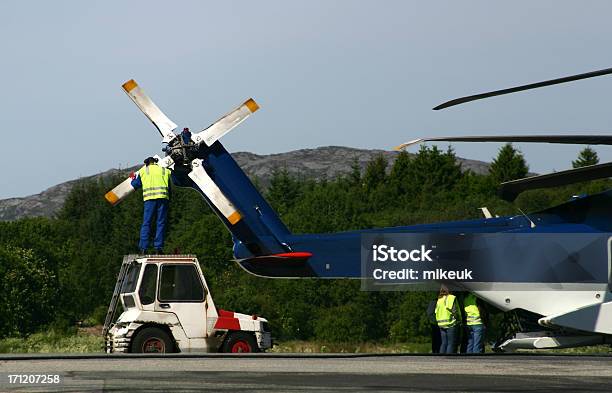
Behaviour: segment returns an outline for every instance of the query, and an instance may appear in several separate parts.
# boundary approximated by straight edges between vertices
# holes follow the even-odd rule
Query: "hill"
[[[256,178],[260,185],[265,188],[275,170],[284,168],[291,174],[302,177],[320,179],[325,178],[332,179],[344,174],[349,173],[354,162],[358,163],[362,170],[377,154],[382,154],[390,164],[394,161],[397,153],[392,151],[374,150],[335,146],[328,146],[311,149],[302,149],[289,152],[265,155],[260,155],[247,152],[238,152],[232,154],[236,161],[251,178]],[[55,185],[37,194],[24,197],[0,200],[0,221],[9,221],[27,217],[34,217],[38,216],[51,217],[60,209],[64,202],[65,197],[79,179],[75,179]],[[470,170],[479,174],[486,174],[490,164],[480,161],[458,158],[463,170]],[[86,177],[96,179],[120,172],[128,172],[137,167],[122,170],[114,169]]]

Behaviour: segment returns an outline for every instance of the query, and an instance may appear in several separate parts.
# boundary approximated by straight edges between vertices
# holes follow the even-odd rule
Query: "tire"
[[[255,338],[253,334],[241,331],[235,331],[229,333],[227,337],[222,346],[222,352],[229,353],[245,353],[260,352],[256,342]]]
[[[131,349],[131,353],[174,353],[174,343],[169,334],[160,328],[152,327],[148,327],[139,331],[132,340]]]

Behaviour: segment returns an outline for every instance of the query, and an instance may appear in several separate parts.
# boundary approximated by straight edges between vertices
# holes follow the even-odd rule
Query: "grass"
[[[431,344],[427,343],[400,343],[396,344],[382,343],[328,343],[316,341],[289,341],[276,344],[272,349],[267,352],[280,353],[426,353],[430,352]]]
[[[102,353],[104,344],[100,327],[79,329],[76,333],[69,334],[50,331],[37,333],[24,338],[6,338],[0,340],[0,353]],[[277,353],[430,353],[430,343],[330,343],[318,341],[295,341],[279,342],[267,352]],[[521,350],[520,353],[549,353],[582,355],[597,354],[612,354],[612,349],[607,344],[598,346],[548,350]],[[491,352],[489,347],[486,352]]]
[[[278,343],[267,352],[284,353],[419,353],[424,354],[431,353],[431,343],[357,343],[353,344],[347,343],[326,343],[314,341],[290,341]],[[612,348],[608,345],[598,345],[596,346],[556,349],[540,350],[519,350],[515,353],[522,353],[526,354],[535,353],[587,355],[595,355],[612,354]],[[486,350],[487,353],[492,353],[491,347],[487,345]]]
[[[7,338],[0,340],[0,353],[81,353],[102,352],[104,343],[103,338],[99,335],[95,335],[84,331],[80,331],[75,334],[67,334],[50,331],[33,334],[25,338]]]
[[[103,351],[103,340],[100,329],[94,328],[78,329],[76,334],[59,333],[52,331],[33,334],[25,338],[7,338],[0,340],[0,353],[94,353]],[[426,343],[402,344],[372,343],[329,343],[317,341],[287,341],[278,343],[267,352],[280,353],[425,353],[430,351],[430,344]]]

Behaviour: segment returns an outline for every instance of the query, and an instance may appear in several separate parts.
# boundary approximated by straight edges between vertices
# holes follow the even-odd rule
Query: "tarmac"
[[[208,391],[306,392],[347,391],[469,392],[612,392],[612,356],[544,355],[489,354],[472,356],[444,356],[397,354],[390,355],[362,354],[353,355],[337,354],[238,354],[172,355],[158,356],[138,355],[31,355],[0,355],[0,391],[33,392],[65,391],[70,392],[158,392],[181,391],[185,392]],[[9,383],[9,375],[60,375],[60,384]]]

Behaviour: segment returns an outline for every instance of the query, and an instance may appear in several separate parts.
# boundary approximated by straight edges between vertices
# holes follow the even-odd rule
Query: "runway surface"
[[[503,355],[464,356],[364,355],[332,356],[278,354],[230,355],[213,354],[201,356],[188,356],[176,355],[160,357],[142,356],[67,356],[60,358],[33,356],[0,356],[0,391],[31,391],[110,392],[225,391],[229,392],[242,391],[301,392],[347,391],[494,392],[524,391],[529,392],[612,392],[612,357],[575,356]],[[63,380],[60,385],[8,384],[8,374],[59,374]]]

